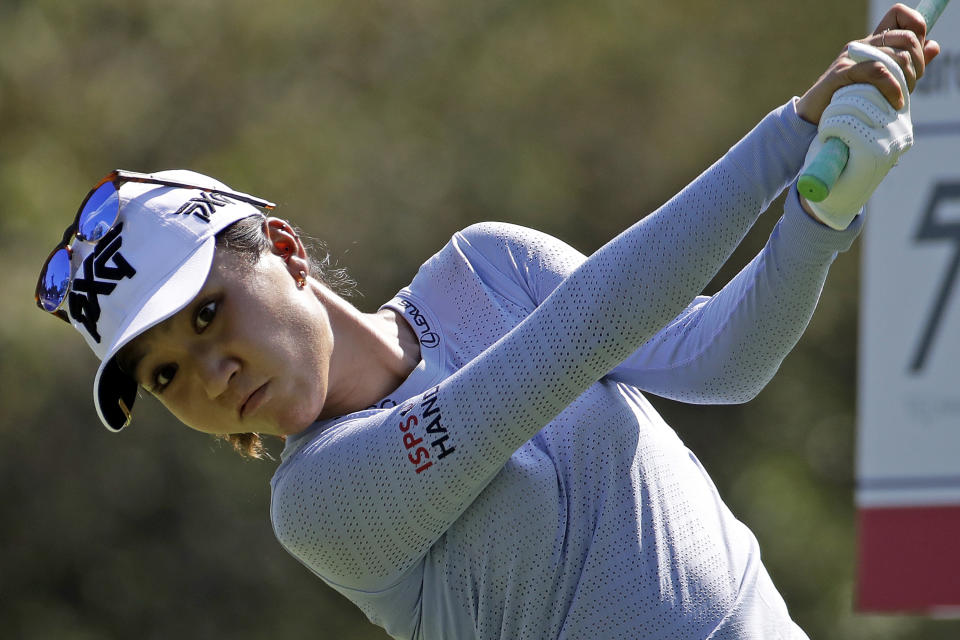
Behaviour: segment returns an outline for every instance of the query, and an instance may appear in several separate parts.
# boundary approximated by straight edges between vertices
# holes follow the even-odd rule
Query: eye
[[[158,394],[162,393],[167,386],[172,382],[177,371],[177,366],[173,364],[168,364],[158,367],[154,373],[152,383],[150,390],[153,393]]]
[[[197,333],[202,333],[213,320],[217,311],[217,301],[209,301],[198,308],[194,318],[194,328]]]

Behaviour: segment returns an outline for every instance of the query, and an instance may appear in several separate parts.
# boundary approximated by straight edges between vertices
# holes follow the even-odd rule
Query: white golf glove
[[[848,56],[856,62],[876,60],[884,64],[899,82],[904,96],[904,107],[896,111],[877,88],[868,84],[849,85],[836,91],[821,118],[817,136],[811,144],[806,157],[804,168],[810,164],[828,138],[836,137],[844,141],[849,148],[848,162],[828,197],[823,202],[808,202],[821,221],[835,229],[841,230],[849,226],[881,181],[913,143],[909,90],[903,71],[893,59],[878,48],[855,41],[848,46]]]

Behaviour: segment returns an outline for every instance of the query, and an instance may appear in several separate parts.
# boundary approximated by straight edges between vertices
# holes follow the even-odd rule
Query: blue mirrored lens
[[[85,204],[79,218],[77,236],[80,240],[88,242],[95,242],[104,236],[112,227],[116,221],[119,213],[119,196],[113,183],[106,183],[97,188]]]
[[[69,252],[66,248],[61,248],[53,254],[49,260],[41,277],[41,283],[37,293],[42,306],[47,312],[53,312],[61,305],[67,294],[71,279],[71,264]]]

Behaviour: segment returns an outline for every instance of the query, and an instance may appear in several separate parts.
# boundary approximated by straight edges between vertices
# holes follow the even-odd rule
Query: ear
[[[263,223],[263,231],[270,244],[272,254],[276,255],[284,261],[288,271],[296,280],[300,280],[309,274],[309,262],[307,253],[303,244],[297,233],[289,223],[281,219],[269,216]]]

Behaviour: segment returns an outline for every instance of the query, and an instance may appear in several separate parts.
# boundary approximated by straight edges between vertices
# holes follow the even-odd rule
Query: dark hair
[[[245,259],[251,264],[256,264],[262,255],[270,251],[271,245],[263,230],[263,223],[266,218],[262,215],[253,215],[234,222],[219,232],[216,237],[217,248],[228,250]],[[344,268],[336,266],[325,246],[320,242],[308,237],[295,228],[307,250],[311,275],[339,295],[347,297],[357,294],[356,284]],[[215,437],[228,441],[236,451],[245,456],[259,459],[266,455],[261,435],[257,433],[222,434]],[[323,258],[316,257],[323,254]]]
[[[265,219],[264,215],[252,215],[232,223],[219,232],[216,237],[217,247],[227,249],[244,258],[251,264],[256,264],[261,256],[270,251],[270,242],[263,230],[263,223]],[[348,274],[345,268],[336,266],[325,244],[306,235],[299,229],[294,226],[294,231],[298,234],[308,253],[311,275],[339,295],[346,297],[357,295],[356,283]],[[323,254],[323,258],[316,257]]]

